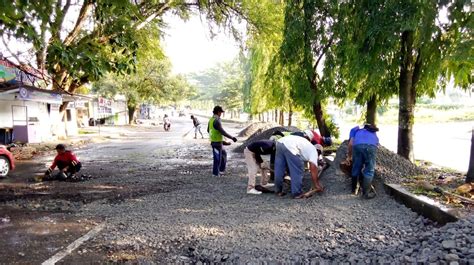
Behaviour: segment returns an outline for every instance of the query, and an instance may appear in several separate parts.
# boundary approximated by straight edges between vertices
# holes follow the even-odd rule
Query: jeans
[[[223,146],[221,142],[211,142],[212,149],[213,153],[213,174],[214,176],[218,176],[220,172],[224,172],[226,168],[227,157],[227,153],[226,152],[223,148]]]
[[[352,169],[351,176],[352,174],[353,181],[361,176],[362,185],[364,193],[368,192],[367,188],[370,188],[370,184],[372,181],[374,176],[376,155],[377,147],[373,145],[365,144],[359,144],[353,146],[352,157],[353,164]]]
[[[288,167],[291,180],[291,194],[294,196],[298,196],[302,194],[302,184],[304,169],[304,161],[300,156],[292,154],[283,144],[277,142],[276,146],[275,163],[275,192],[277,193],[282,192],[283,184],[283,180],[286,168]]]

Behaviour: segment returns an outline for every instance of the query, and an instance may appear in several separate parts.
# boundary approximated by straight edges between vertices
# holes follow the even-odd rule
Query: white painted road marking
[[[76,240],[61,251],[57,253],[53,256],[47,260],[42,263],[42,265],[52,265],[59,261],[71,253],[81,245],[85,242],[99,233],[105,226],[105,224],[100,224],[81,237]]]

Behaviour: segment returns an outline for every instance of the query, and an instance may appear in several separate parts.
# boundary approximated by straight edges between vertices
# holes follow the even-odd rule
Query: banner
[[[19,99],[23,100],[41,102],[47,103],[62,104],[62,97],[60,94],[51,92],[47,92],[39,91],[31,89],[28,89],[24,87],[20,87],[19,92]]]

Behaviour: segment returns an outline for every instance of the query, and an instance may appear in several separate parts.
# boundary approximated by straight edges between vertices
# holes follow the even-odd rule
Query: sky
[[[163,42],[165,53],[171,61],[173,68],[173,73],[178,74],[182,74],[201,71],[210,68],[219,62],[230,61],[238,55],[239,51],[239,44],[227,33],[222,30],[212,39],[207,22],[201,20],[200,16],[194,16],[185,22],[175,15],[166,15],[164,21],[168,24],[168,28],[164,29],[165,34]]]

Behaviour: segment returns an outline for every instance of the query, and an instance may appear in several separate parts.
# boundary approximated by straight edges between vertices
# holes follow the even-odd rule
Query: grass
[[[81,135],[83,135],[94,134],[95,132],[85,130],[81,130],[81,128],[78,133]]]

